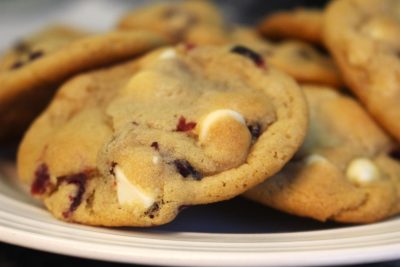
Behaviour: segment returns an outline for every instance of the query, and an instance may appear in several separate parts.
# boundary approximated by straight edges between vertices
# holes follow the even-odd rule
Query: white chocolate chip
[[[309,165],[317,163],[326,163],[329,161],[326,158],[320,155],[316,154],[312,154],[307,157],[306,156],[305,162],[308,166]]]
[[[160,158],[157,156],[153,156],[152,160],[153,164],[158,164],[160,162]]]
[[[346,177],[353,183],[357,185],[367,185],[376,180],[379,179],[380,174],[378,169],[376,165],[370,160],[366,158],[358,158],[353,160],[352,160],[348,166],[346,172]]]
[[[177,55],[174,49],[168,49],[164,51],[163,51],[159,57],[161,59],[171,59],[176,58]]]
[[[115,176],[117,180],[117,188],[118,200],[121,205],[126,204],[130,205],[135,203],[139,203],[145,207],[143,208],[148,208],[155,202],[154,198],[145,193],[136,186],[131,183],[127,178],[120,167],[116,166],[114,169]]]
[[[230,117],[236,120],[245,126],[246,126],[245,121],[245,120],[241,114],[235,111],[228,109],[221,109],[212,112],[203,120],[202,125],[199,136],[199,141],[202,142],[205,140],[209,129],[211,126],[213,124],[224,118],[229,117]]]

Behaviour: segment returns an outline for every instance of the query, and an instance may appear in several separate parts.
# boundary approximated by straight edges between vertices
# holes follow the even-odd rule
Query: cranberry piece
[[[78,189],[76,195],[72,197],[73,196],[70,197],[71,201],[71,203],[69,209],[62,214],[64,218],[69,218],[72,214],[82,202],[83,195],[86,189],[86,182],[88,178],[87,174],[85,173],[80,173],[76,174],[63,176],[57,178],[57,186],[59,186],[64,183],[76,185]]]
[[[154,141],[156,142],[152,142],[151,147],[155,149],[157,151],[159,151],[159,146],[158,142]]]
[[[189,51],[195,48],[196,48],[196,44],[192,43],[185,43],[184,46],[187,52],[188,51]]]
[[[42,164],[38,166],[35,172],[35,179],[31,186],[31,194],[34,195],[41,195],[45,193],[47,189],[50,185],[50,177],[48,167],[45,163],[42,163]]]
[[[390,153],[389,151],[389,156],[394,159],[396,160],[400,160],[400,149],[396,149],[392,150]]]
[[[186,178],[187,177],[190,175],[196,180],[201,180],[203,177],[203,175],[196,170],[194,168],[188,161],[184,160],[174,160],[174,163],[176,168],[181,175]]]
[[[196,123],[194,122],[186,122],[186,118],[182,116],[179,119],[178,123],[176,127],[176,131],[181,132],[183,132],[190,131],[196,127]]]
[[[265,62],[261,55],[248,48],[243,46],[237,45],[231,49],[231,52],[236,53],[240,55],[244,56],[251,59],[255,64],[257,66],[262,68],[265,67]]]
[[[9,68],[13,70],[14,70],[19,68],[23,66],[25,64],[21,61],[17,61]]]
[[[249,125],[248,128],[251,134],[253,140],[254,140],[258,139],[262,132],[261,131],[261,125],[257,123],[255,124]]]
[[[39,51],[33,51],[29,53],[29,60],[32,61],[33,61],[43,56],[44,55],[43,51],[37,50]]]

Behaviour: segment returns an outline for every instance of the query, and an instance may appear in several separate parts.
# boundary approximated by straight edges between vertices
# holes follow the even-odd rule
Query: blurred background
[[[145,0],[27,0],[0,0],[0,51],[8,47],[23,36],[38,30],[48,24],[61,23],[65,23],[95,31],[103,31],[112,28],[120,16],[129,10],[142,5],[161,1]],[[265,15],[277,10],[285,9],[302,6],[322,7],[328,0],[213,0],[220,7],[226,18],[234,22],[248,24],[254,24]]]
[[[129,10],[147,4],[157,1],[145,0],[27,0],[0,0],[0,51],[4,50],[20,38],[49,24],[64,23],[96,31],[104,31],[112,28],[120,16]],[[302,6],[313,7],[323,7],[328,0],[214,0],[221,10],[226,18],[233,22],[252,25],[271,12]],[[32,250],[11,245],[0,242],[0,267],[31,266],[54,266],[58,267],[69,266],[86,266],[104,267],[129,266],[127,265],[80,259]],[[400,261],[363,265],[373,267],[380,266],[389,267],[400,266]]]

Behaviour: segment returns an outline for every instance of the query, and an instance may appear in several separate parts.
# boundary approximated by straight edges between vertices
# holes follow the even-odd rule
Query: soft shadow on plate
[[[213,204],[196,206],[190,207],[182,211],[174,221],[166,225],[149,229],[149,231],[178,232],[223,233],[283,233],[303,231],[323,230],[349,226],[330,222],[324,223],[305,218],[302,218],[286,214],[263,206],[240,197],[231,200]]]

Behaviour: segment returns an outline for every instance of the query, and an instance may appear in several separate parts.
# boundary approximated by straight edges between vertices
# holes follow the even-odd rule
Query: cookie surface
[[[18,43],[0,62],[0,125],[7,125],[0,133],[0,140],[19,134],[24,130],[38,113],[42,111],[54,93],[58,84],[72,75],[85,70],[130,58],[165,43],[161,38],[152,33],[142,32],[118,32],[86,37],[87,34],[64,27],[56,27],[37,34]]]
[[[278,43],[274,43],[263,39],[254,32],[245,28],[237,28],[231,35],[231,42],[246,45],[260,53],[265,59],[269,63],[290,75],[301,83],[305,83],[327,85],[334,87],[340,87],[342,84],[341,76],[333,61],[329,56],[325,55],[310,45],[301,41],[283,41]]]
[[[128,64],[79,76],[71,80],[62,87],[49,107],[30,128],[20,147],[18,155],[18,171],[22,182],[31,186],[32,193],[43,199],[47,207],[57,218],[86,224],[116,226],[128,225],[137,226],[159,225],[171,221],[183,206],[214,202],[234,197],[277,172],[294,154],[304,137],[307,123],[306,104],[301,90],[292,79],[271,67],[266,68],[258,54],[244,47],[197,47],[189,49],[183,46],[153,52],[142,59]]]
[[[181,1],[180,3],[166,2],[148,6],[134,10],[124,16],[119,22],[117,26],[119,29],[128,30],[143,29],[155,32],[162,35],[167,38],[172,42],[185,42],[197,44],[223,44],[225,39],[224,23],[223,19],[216,7],[208,1],[194,1]]]
[[[296,215],[314,218],[321,221],[332,220],[340,222],[357,223],[368,223],[384,219],[400,212],[400,164],[398,155],[392,150],[395,144],[375,123],[357,102],[328,88],[306,86],[305,92],[310,108],[310,125],[304,144],[294,159],[289,162],[280,173],[244,194],[247,197],[271,207]]]
[[[400,27],[399,16],[400,2],[391,0],[353,0],[347,1],[340,0],[331,2],[327,9],[324,24],[324,39],[328,48],[332,53],[339,67],[348,86],[378,122],[393,136],[400,140],[400,108],[399,104],[400,98],[400,63],[398,59],[400,48]]]
[[[323,11],[318,9],[306,9],[300,8],[292,10],[277,12],[265,18],[258,26],[258,31],[266,37],[274,39],[297,39],[313,43],[320,44],[322,43],[323,19]]]

